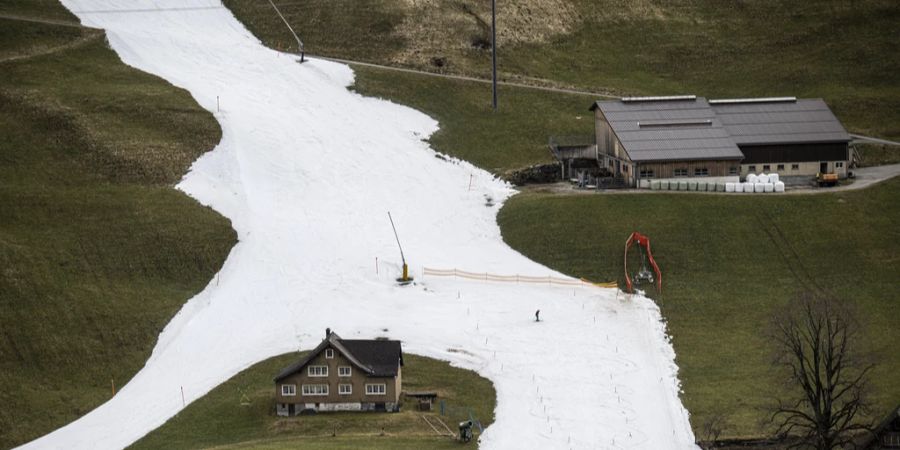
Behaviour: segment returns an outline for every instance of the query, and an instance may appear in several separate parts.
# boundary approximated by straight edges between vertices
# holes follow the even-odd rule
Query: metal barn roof
[[[711,108],[706,99],[692,96],[668,97],[647,98],[637,101],[633,99],[597,102],[592,109],[599,108],[607,120],[631,159],[637,162],[676,160],[742,160],[743,155]]]
[[[834,142],[850,142],[850,137],[822,99],[798,99],[791,97],[709,100],[693,96],[626,98],[617,101],[598,101],[590,109],[600,109],[631,159],[638,162],[688,160],[721,160],[742,159],[743,155],[738,146],[743,145],[784,144]]]
[[[837,142],[849,142],[851,138],[842,125],[822,99],[798,99],[794,101],[714,103],[711,106],[737,145],[747,145]]]

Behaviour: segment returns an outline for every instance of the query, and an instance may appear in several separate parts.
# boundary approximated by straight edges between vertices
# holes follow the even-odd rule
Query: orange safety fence
[[[424,267],[423,270],[423,276],[455,277],[473,280],[484,281],[506,282],[540,284],[571,286],[591,286],[605,288],[615,288],[619,285],[615,281],[611,282],[597,283],[584,279],[580,279],[562,278],[550,276],[529,276],[516,274],[514,275],[500,275],[483,272],[480,273],[465,271],[457,269],[436,269]]]

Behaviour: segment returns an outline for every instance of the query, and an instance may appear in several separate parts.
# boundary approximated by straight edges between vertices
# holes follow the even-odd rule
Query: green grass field
[[[438,436],[420,416],[439,417],[453,430],[456,423],[468,419],[468,410],[486,426],[492,422],[496,394],[490,382],[471,371],[452,367],[447,363],[410,354],[404,355],[403,389],[410,391],[435,390],[446,403],[448,415],[440,416],[438,404],[430,414],[416,411],[414,401],[404,401],[400,413],[328,413],[287,418],[275,416],[273,376],[300,357],[296,352],[265,360],[238,374],[189,406],[162,426],[133,445],[133,449],[179,449],[183,448],[264,449],[310,448],[315,449],[353,449],[357,448],[390,449],[455,448],[460,445],[448,438]]]
[[[554,162],[547,146],[550,134],[569,135],[591,135],[593,131],[593,115],[588,109],[592,101],[591,97],[559,94],[512,87],[501,87],[499,93],[504,97],[504,105],[497,113],[491,110],[491,89],[489,85],[355,66],[356,80],[353,89],[365,95],[390,99],[424,112],[439,121],[440,129],[428,140],[436,149],[499,174],[533,164]]]
[[[763,2],[708,0],[616,0],[600,3],[589,0],[525,0],[498,3],[498,66],[502,79],[627,94],[664,95],[688,93],[711,97],[794,96],[824,98],[850,131],[895,139],[900,138],[900,88],[895,75],[900,72],[900,38],[896,24],[900,19],[900,9],[893,0],[848,1],[844,0],[776,0]],[[490,49],[473,45],[489,37],[490,3],[471,0],[453,2],[382,0],[299,0],[279,4],[310,53],[439,72],[490,78]],[[228,0],[224,2],[266,45],[296,52],[296,45],[268,3]]]
[[[227,220],[173,188],[193,160],[217,144],[221,132],[213,117],[196,105],[188,93],[163,81],[125,66],[106,45],[101,31],[0,19],[0,56],[40,56],[0,62],[0,200],[0,387],[0,449],[21,444],[74,420],[110,398],[113,383],[120,388],[143,366],[163,327],[187,299],[200,291],[221,265],[237,238]],[[16,14],[48,19],[76,21],[58,2],[29,1],[0,3],[0,14]],[[98,37],[47,55],[43,52],[98,33]]]
[[[663,294],[657,297],[673,341],[684,391],[683,398],[698,438],[702,424],[713,414],[724,413],[732,425],[725,433],[732,437],[760,436],[765,432],[759,427],[766,404],[777,392],[777,381],[769,363],[774,350],[766,336],[775,310],[803,290],[826,289],[857,308],[864,330],[864,350],[878,357],[872,395],[879,418],[900,401],[900,355],[891,349],[900,338],[895,318],[900,317],[900,286],[896,283],[900,276],[900,211],[895,204],[900,195],[900,180],[895,179],[863,191],[805,196],[750,197],[711,195],[573,195],[523,194],[508,200],[498,218],[506,242],[530,258],[577,277],[623,280],[622,256],[624,241],[633,230],[650,235],[654,255],[663,273]]]

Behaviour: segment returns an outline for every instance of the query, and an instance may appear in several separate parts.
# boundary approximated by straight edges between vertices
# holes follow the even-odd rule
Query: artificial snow
[[[678,393],[677,366],[657,306],[641,296],[629,297],[610,289],[496,283],[420,276],[423,266],[531,276],[560,275],[523,257],[503,243],[495,216],[513,189],[466,162],[438,157],[424,140],[439,128],[434,120],[416,110],[349,92],[354,75],[347,66],[315,59],[301,65],[295,57],[264,48],[218,1],[62,0],[86,25],[106,29],[111,46],[127,64],[157,75],[189,91],[200,105],[214,113],[224,131],[220,145],[197,160],[178,188],[230,219],[240,238],[218,275],[165,327],[147,364],[114,398],[78,420],[25,446],[29,448],[105,449],[126,447],[183,409],[182,391],[189,404],[223,381],[264,358],[317,345],[328,326],[347,338],[389,337],[403,341],[404,351],[446,360],[490,378],[497,391],[496,420],[481,437],[482,449],[558,448],[694,448],[694,438]],[[391,211],[417,283],[401,288],[394,283],[400,259],[386,212]],[[536,309],[541,309],[541,322],[533,321]]]

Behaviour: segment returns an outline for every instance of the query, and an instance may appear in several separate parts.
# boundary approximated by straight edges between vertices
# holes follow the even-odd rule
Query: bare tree
[[[790,435],[800,437],[792,447],[811,447],[821,450],[852,447],[854,434],[869,427],[860,420],[867,410],[863,395],[868,383],[868,375],[874,365],[862,362],[854,348],[859,337],[857,324],[850,309],[830,298],[803,293],[775,320],[774,338],[777,345],[777,355],[775,363],[787,372],[790,395],[779,400],[771,418],[781,436]]]

